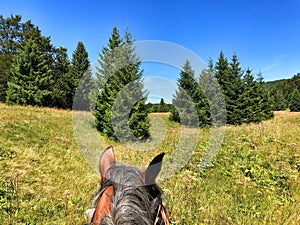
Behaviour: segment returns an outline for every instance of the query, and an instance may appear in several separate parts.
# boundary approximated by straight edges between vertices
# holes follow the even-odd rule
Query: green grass
[[[174,175],[158,183],[165,193],[164,201],[171,221],[175,224],[300,224],[300,113],[277,112],[274,119],[258,124],[227,127],[224,141],[212,167],[205,171],[200,170],[199,166],[204,150],[208,146],[209,134],[209,129],[201,129],[199,134],[194,131],[188,131],[193,135],[199,135],[199,141],[188,163]],[[84,211],[90,206],[91,200],[98,187],[99,174],[91,168],[80,152],[75,140],[72,119],[72,113],[68,111],[31,107],[10,106],[0,104],[0,224],[82,224],[86,222]],[[153,156],[162,151],[166,152],[165,167],[171,166],[170,159],[174,149],[178,148],[181,129],[178,124],[167,121],[168,114],[151,114],[153,131],[157,131],[153,138],[153,143],[144,143],[138,147],[145,148],[154,143],[156,147],[150,151],[134,151],[119,143],[114,143],[103,137],[99,137],[103,146],[114,145],[116,156],[119,161],[143,168],[150,162]],[[185,144],[187,149],[193,147],[188,140]],[[172,166],[179,165],[183,162],[174,160]],[[177,154],[184,157],[184,149]],[[167,175],[162,174],[161,178]]]

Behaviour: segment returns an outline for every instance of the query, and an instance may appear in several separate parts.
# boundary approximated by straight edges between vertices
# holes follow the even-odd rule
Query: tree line
[[[86,50],[82,42],[79,42],[76,49],[73,54],[71,62],[69,61],[66,48],[53,46],[50,37],[41,35],[41,30],[30,21],[22,22],[22,17],[19,15],[12,15],[6,19],[0,14],[0,101],[10,104],[33,105],[54,107],[68,109],[72,108],[74,94],[80,80],[85,76],[89,79],[92,76],[89,70],[90,64]]]
[[[257,78],[253,75],[252,70],[248,68],[245,70],[241,69],[240,63],[236,54],[233,55],[230,62],[225,56],[221,50],[218,59],[214,65],[212,59],[209,60],[208,67],[201,72],[197,79],[189,61],[186,61],[180,73],[178,84],[179,88],[176,92],[173,99],[173,105],[175,105],[177,110],[172,111],[170,119],[175,121],[180,122],[182,117],[187,125],[195,125],[199,126],[232,124],[237,125],[244,123],[259,122],[273,117],[273,102],[268,90],[264,84],[263,78],[261,73],[257,74]],[[191,99],[194,104],[187,104],[186,92]],[[196,110],[197,114],[187,113]],[[188,115],[193,118],[179,115]]]
[[[177,80],[178,86],[171,105],[164,103],[163,98],[159,105],[146,104],[148,94],[143,85],[143,72],[140,59],[136,54],[133,44],[133,37],[127,28],[122,37],[118,28],[114,27],[108,41],[99,54],[98,64],[96,68],[96,77],[92,76],[91,67],[87,52],[83,43],[79,41],[72,55],[72,60],[68,59],[66,48],[53,46],[50,38],[42,35],[40,29],[29,21],[23,22],[21,16],[17,15],[6,18],[0,17],[0,101],[10,104],[31,105],[44,106],[70,109],[75,105],[76,110],[92,110],[94,115],[97,129],[103,134],[110,138],[121,141],[143,140],[150,137],[148,113],[156,111],[164,112],[171,111],[170,120],[179,122],[186,126],[220,126],[226,124],[238,124],[262,121],[273,117],[274,101],[265,84],[261,73],[255,78],[250,68],[243,70],[235,53],[229,61],[221,51],[218,59],[215,64],[210,60],[207,68],[203,69],[197,77],[189,61],[185,62]]]
[[[273,99],[274,105],[274,110],[285,110],[289,108],[292,111],[300,111],[300,73],[298,73],[289,79],[285,79],[281,80],[266,82],[266,85],[270,92]]]
[[[42,35],[41,30],[30,21],[22,22],[21,15],[12,15],[8,18],[0,17],[0,101],[10,104],[41,106],[80,110],[90,110],[92,106],[97,128],[102,134],[114,139],[127,141],[145,139],[150,136],[149,128],[150,124],[147,115],[146,105],[147,93],[143,88],[141,62],[134,50],[132,36],[128,29],[122,38],[118,29],[114,27],[107,46],[103,47],[99,55],[96,77],[92,77],[91,65],[83,42],[78,43],[70,61],[67,56],[67,48],[53,46],[50,38]]]

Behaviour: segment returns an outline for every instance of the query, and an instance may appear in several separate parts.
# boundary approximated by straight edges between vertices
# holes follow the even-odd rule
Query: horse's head
[[[112,147],[108,147],[103,153],[100,159],[99,169],[101,176],[101,188],[95,199],[95,210],[91,221],[92,225],[107,224],[107,225],[114,224],[135,224],[139,225],[143,224],[152,225],[163,224],[168,225],[169,223],[162,204],[162,193],[155,180],[161,170],[162,160],[164,156],[164,153],[157,155],[151,162],[144,172],[134,167],[121,165],[117,165]]]

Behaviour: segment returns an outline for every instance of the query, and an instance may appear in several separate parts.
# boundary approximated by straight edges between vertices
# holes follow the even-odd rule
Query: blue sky
[[[42,30],[42,35],[51,36],[52,43],[56,46],[67,47],[70,58],[78,42],[82,41],[85,45],[91,62],[96,60],[102,47],[106,45],[113,26],[117,26],[122,33],[128,26],[136,41],[151,40],[159,40],[174,43],[188,49],[198,55],[206,63],[209,58],[217,59],[221,49],[227,58],[231,58],[233,52],[237,54],[243,68],[251,67],[255,73],[261,70],[266,81],[292,77],[296,73],[300,71],[300,0],[273,1],[263,0],[241,1],[219,0],[195,1],[191,0],[171,1],[167,0],[151,1],[109,1],[95,0],[91,1],[81,0],[53,0],[49,1],[39,0],[0,0],[0,13],[7,18],[11,14],[19,14],[23,16],[23,22],[29,19]],[[166,70],[158,69],[149,72],[147,75],[163,76]],[[165,75],[175,82],[179,73]]]

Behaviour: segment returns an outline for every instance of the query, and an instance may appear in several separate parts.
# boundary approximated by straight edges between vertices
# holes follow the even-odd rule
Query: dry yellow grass
[[[224,140],[212,167],[204,171],[199,168],[203,153],[207,149],[210,136],[210,129],[200,129],[198,134],[190,130],[192,135],[199,134],[196,147],[186,138],[182,149],[179,144],[179,138],[183,129],[177,124],[168,121],[168,113],[159,113],[151,114],[153,137],[152,143],[141,143],[134,147],[144,151],[132,150],[131,146],[114,142],[98,135],[102,147],[114,145],[117,159],[121,162],[145,168],[153,156],[163,151],[167,153],[164,162],[167,167],[159,182],[165,194],[165,202],[171,221],[175,224],[300,224],[300,117],[300,113],[275,112],[275,118],[261,123],[237,126],[227,126]],[[0,104],[0,175],[1,179],[0,188],[0,224],[7,224],[82,224],[86,222],[83,213],[90,205],[92,197],[98,186],[99,174],[88,164],[79,150],[73,130],[72,113],[68,111],[33,107],[9,106]],[[187,162],[171,157],[176,148],[179,156],[184,156],[185,148],[194,150]],[[167,169],[184,162],[184,166],[174,174]],[[95,144],[92,137],[87,135],[82,141],[88,145]],[[98,151],[93,155],[95,166],[98,160]],[[95,146],[99,152],[103,149]]]

